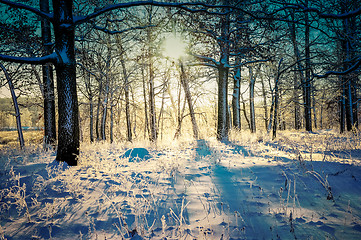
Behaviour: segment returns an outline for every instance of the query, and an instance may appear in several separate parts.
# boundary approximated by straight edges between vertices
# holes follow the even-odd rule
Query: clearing
[[[46,152],[39,147],[30,146],[21,152],[12,148],[2,147],[0,155],[0,239],[357,239],[361,233],[361,143],[359,135],[340,135],[332,131],[323,130],[315,133],[295,132],[283,132],[276,141],[244,133],[237,139],[222,144],[213,139],[193,141],[187,140],[167,140],[168,144],[153,146],[148,143],[120,144],[85,144],[81,145],[80,166],[70,167],[55,162],[55,151]]]

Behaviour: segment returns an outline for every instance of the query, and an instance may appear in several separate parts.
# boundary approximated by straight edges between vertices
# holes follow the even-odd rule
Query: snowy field
[[[229,142],[219,143],[213,139],[193,141],[187,140],[165,140],[156,146],[139,142],[132,144],[82,144],[79,158],[80,166],[68,167],[55,161],[55,152],[44,152],[41,147],[29,146],[23,152],[5,147],[0,148],[0,239],[209,239],[361,239],[361,136],[340,135],[332,131],[320,131],[315,133],[291,132],[282,133],[276,141],[246,132]]]

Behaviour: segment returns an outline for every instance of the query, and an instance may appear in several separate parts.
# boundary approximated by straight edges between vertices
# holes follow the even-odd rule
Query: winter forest
[[[361,1],[357,0],[246,0],[170,1],[92,0],[0,0],[0,240],[5,239],[357,239],[361,234],[361,136],[359,124],[360,112],[361,26]]]

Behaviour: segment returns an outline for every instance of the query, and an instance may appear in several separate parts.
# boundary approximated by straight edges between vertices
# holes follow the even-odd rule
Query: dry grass
[[[0,149],[5,145],[13,147],[17,147],[19,146],[18,135],[17,131],[0,131]],[[33,144],[41,144],[43,140],[43,132],[41,131],[23,131],[24,139],[26,145]]]

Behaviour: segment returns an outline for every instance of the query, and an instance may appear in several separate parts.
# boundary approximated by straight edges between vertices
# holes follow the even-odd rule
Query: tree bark
[[[97,102],[97,107],[96,120],[95,124],[96,138],[98,142],[100,139],[99,125],[100,117],[101,101],[103,99],[101,99],[103,88],[103,83],[102,79],[99,79],[98,97]]]
[[[57,83],[58,95],[58,113],[59,117],[58,124],[59,137],[58,142],[57,161],[64,161],[71,166],[77,165],[77,156],[79,153],[79,116],[76,80],[75,42],[72,8],[73,8],[73,1],[61,0],[53,0],[54,18],[55,50],[59,58],[56,64]]]
[[[311,75],[310,77],[311,69],[310,48],[310,34],[309,17],[308,12],[305,12],[305,59],[306,57],[305,63],[306,61],[305,68],[305,80],[303,83],[303,93],[304,103],[305,119],[305,123],[306,131],[312,132],[312,115],[311,111],[312,107],[311,94]],[[305,6],[308,6],[308,0],[305,1]]]
[[[180,59],[181,77],[181,83],[183,87],[187,101],[191,119],[193,132],[193,136],[196,141],[199,137],[198,128],[196,120],[193,106],[192,99],[189,87],[188,82],[186,78],[186,75],[182,61]]]
[[[145,74],[144,71],[145,65],[143,62],[142,67],[142,78],[143,88],[144,106],[144,119],[145,117],[144,124],[144,138],[145,140],[147,133],[149,137],[150,135],[149,123],[148,116],[148,106],[146,86]]]
[[[240,88],[241,72],[241,68],[239,67],[235,69],[235,71],[233,79],[233,86],[232,105],[232,109],[233,127],[238,130],[242,129],[241,128],[240,111]],[[238,61],[235,63],[237,64],[240,62]]]
[[[249,92],[250,96],[249,100],[250,104],[250,129],[252,133],[255,133],[256,131],[255,112],[254,99],[254,91],[256,78],[255,77],[252,70],[252,67],[249,67],[249,75],[250,79]]]
[[[114,112],[113,108],[114,110],[113,104],[111,104],[110,109],[110,143],[113,143],[114,139],[113,133],[114,125]]]
[[[342,76],[343,94],[345,106],[345,113],[346,127],[347,131],[351,131],[354,127],[358,128],[357,100],[357,77],[354,73],[350,73],[350,74]],[[343,19],[343,37],[342,42],[343,62],[343,66],[344,70],[348,69],[354,64],[353,60],[355,56],[355,45],[352,39],[355,39],[356,31],[356,22],[354,17],[350,18]],[[347,6],[345,6],[345,3],[341,3],[341,9],[342,13],[347,12]],[[347,4],[352,10],[354,9],[353,2],[347,0]]]
[[[132,142],[132,128],[130,112],[130,97],[129,99],[130,86],[129,79],[126,67],[125,65],[125,61],[123,56],[124,52],[122,48],[121,49],[121,57],[120,61],[122,68],[122,72],[124,81],[124,85],[125,105],[126,122],[127,130],[127,140],[130,142]]]
[[[89,122],[90,120],[89,126],[90,130],[89,135],[90,133],[90,140],[93,144],[94,140],[94,136],[93,131],[94,126],[92,125],[94,125],[93,121],[94,123],[93,108],[93,96],[91,96],[93,95],[89,96],[89,111],[90,117]]]
[[[296,64],[294,68],[294,72],[293,91],[294,115],[294,121],[295,129],[297,130],[301,129],[302,124],[301,119],[300,103],[299,94],[299,81],[304,82],[304,78],[302,72],[302,68],[300,60],[301,59],[299,51],[297,42],[296,29],[296,25],[294,17],[294,13],[292,10],[290,13],[292,22],[288,22],[289,31],[290,33],[290,37],[293,47],[293,51],[294,57]],[[299,75],[299,80],[298,78]]]
[[[229,41],[230,21],[229,14],[221,16],[220,29],[221,27],[221,36],[219,41],[220,49],[220,59],[218,69],[218,104],[217,133],[217,139],[221,141],[228,141],[229,127],[228,100],[228,85],[229,63]],[[223,0],[223,4],[229,5],[229,0]],[[229,9],[225,9],[226,12]]]
[[[44,143],[46,147],[50,145],[54,147],[56,144],[56,136],[55,103],[54,85],[53,70],[51,63],[47,63],[42,65],[43,83],[44,109]],[[52,53],[51,30],[49,21],[45,19],[42,19],[41,23],[41,27],[43,50],[43,56],[48,55]],[[40,10],[46,13],[50,13],[49,6],[49,0],[40,0]]]
[[[149,27],[147,30],[147,37],[149,45],[148,48],[148,59],[149,89],[149,107],[150,129],[150,141],[152,142],[156,142],[158,137],[156,113],[155,100],[154,78],[153,53],[153,48],[151,45],[152,39],[152,35],[151,30]],[[152,12],[150,12],[149,21],[149,25],[153,24],[152,23]]]
[[[108,104],[109,98],[108,100],[109,88],[108,83],[106,83],[105,91],[105,95],[103,105],[103,111],[101,125],[101,138],[102,140],[106,140],[106,124],[107,118]]]
[[[273,130],[272,139],[275,139],[277,134],[278,121],[277,121],[279,113],[278,114],[279,106],[279,69],[278,67],[277,74],[275,80],[274,105],[273,122]]]
[[[264,115],[265,130],[267,130],[268,124],[268,113],[267,98],[267,94],[264,82],[264,79],[261,80],[261,81],[263,97],[263,101]]]

